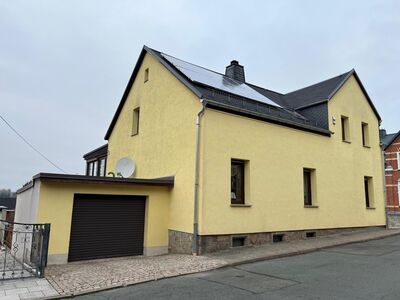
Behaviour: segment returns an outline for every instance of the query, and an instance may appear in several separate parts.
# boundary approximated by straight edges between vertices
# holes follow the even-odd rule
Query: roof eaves
[[[108,147],[108,143],[106,144],[105,144],[87,153],[83,155],[84,160],[85,159],[89,157],[93,154],[100,150],[104,150],[103,149]]]
[[[46,173],[40,173],[32,177],[34,182],[35,180],[48,181],[64,182],[85,183],[90,183],[113,184],[125,184],[142,185],[165,186],[174,186],[174,176],[150,179],[130,178],[112,177],[96,176],[76,175],[68,174]]]

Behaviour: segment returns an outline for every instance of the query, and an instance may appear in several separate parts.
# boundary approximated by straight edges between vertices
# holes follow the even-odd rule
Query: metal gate
[[[44,277],[44,271],[47,264],[47,259],[50,228],[50,224],[29,224],[0,220],[0,280],[23,278],[35,276],[40,278]]]

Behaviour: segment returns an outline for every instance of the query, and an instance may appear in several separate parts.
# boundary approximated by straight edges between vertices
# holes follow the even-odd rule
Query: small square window
[[[306,232],[306,238],[315,238],[316,236],[316,232],[315,231],[313,232]]]
[[[284,234],[273,234],[273,243],[283,242],[284,238]]]
[[[232,247],[238,247],[245,246],[246,242],[246,237],[233,237],[232,240]]]
[[[145,69],[144,78],[144,82],[147,82],[149,79],[149,68],[147,68]]]

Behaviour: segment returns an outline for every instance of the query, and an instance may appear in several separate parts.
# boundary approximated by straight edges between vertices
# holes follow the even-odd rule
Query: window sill
[[[350,141],[342,140],[343,143],[351,144],[351,142]]]
[[[252,207],[252,205],[250,204],[232,204],[229,206],[234,207]]]
[[[304,208],[319,208],[319,206],[315,205],[304,205]]]
[[[134,133],[136,134],[131,134],[131,137],[138,135],[138,133]]]
[[[365,148],[369,148],[370,150],[371,146],[365,145],[364,145],[362,146]]]
[[[366,207],[366,209],[371,210],[375,210],[377,208],[373,207]]]

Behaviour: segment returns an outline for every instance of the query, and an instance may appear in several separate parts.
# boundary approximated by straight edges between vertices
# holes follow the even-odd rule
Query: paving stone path
[[[41,299],[49,297],[54,297],[58,295],[58,293],[50,284],[46,279],[30,278],[21,279],[9,280],[0,281],[0,300],[12,300],[35,299]]]
[[[71,263],[63,265],[56,265],[48,266],[46,270],[46,277],[55,289],[62,295],[74,295],[98,290],[102,289],[122,286],[186,274],[211,270],[226,264],[223,261],[202,256],[180,255],[170,254],[153,257],[133,257],[114,259],[90,261],[77,263]]]

